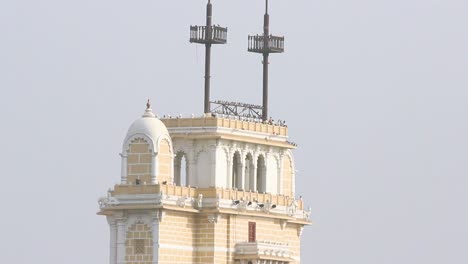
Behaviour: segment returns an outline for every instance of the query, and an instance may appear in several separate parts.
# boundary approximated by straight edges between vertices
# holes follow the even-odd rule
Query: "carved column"
[[[290,193],[285,194],[284,185],[285,176],[284,173],[284,162],[285,156],[282,152],[279,156],[279,168],[278,179],[279,177],[278,184],[278,194],[290,195]],[[292,186],[292,182],[291,180],[291,184]]]
[[[116,219],[117,230],[116,255],[117,260],[116,264],[125,264],[125,249],[126,235],[127,223],[127,219],[123,217]]]
[[[152,244],[153,252],[153,258],[152,263],[155,264],[159,263],[159,250],[160,246],[159,239],[160,223],[162,220],[163,216],[163,212],[162,210],[158,210],[152,214],[152,236],[153,246]]]
[[[257,190],[257,165],[255,161],[253,163],[253,167],[252,169],[253,173],[252,180],[251,189],[253,192]]]
[[[227,188],[234,188],[233,183],[233,159],[233,155],[229,152],[227,160]]]
[[[217,152],[218,152],[216,144],[213,144],[209,146],[210,160],[210,185],[208,186],[217,186],[216,181],[216,168]]]
[[[240,161],[238,165],[238,174],[240,171],[240,175],[238,175],[239,179],[238,180],[238,187],[242,188],[240,189],[245,189],[245,168],[244,170],[245,163],[245,159],[243,159],[243,155],[241,155]]]
[[[128,158],[127,154],[123,153],[120,154],[121,158],[121,184],[126,184],[127,182],[127,163],[128,165],[127,156]]]
[[[158,168],[158,164],[157,157],[158,153],[156,152],[152,152],[151,165],[151,183],[153,184],[157,184],[158,182],[157,178]]]
[[[109,263],[112,264],[116,264],[117,240],[116,242],[117,236],[117,227],[115,218],[112,216],[107,216],[107,220],[110,228],[110,248]]]
[[[198,177],[197,173],[197,169],[195,159],[195,151],[193,147],[189,149],[186,157],[186,161],[188,165],[187,176],[187,183],[185,184],[192,186],[198,186],[197,177]]]

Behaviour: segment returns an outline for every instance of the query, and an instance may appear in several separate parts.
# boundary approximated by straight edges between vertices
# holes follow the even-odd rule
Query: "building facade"
[[[209,115],[198,118],[170,118],[161,120],[154,115],[148,104],[144,114],[131,125],[124,140],[121,155],[121,182],[108,191],[107,196],[99,199],[100,210],[98,214],[106,216],[110,229],[110,264],[202,263],[275,264],[300,264],[300,239],[304,226],[310,224],[310,210],[305,210],[302,199],[295,199],[295,171],[292,151],[296,146],[288,141],[288,128],[282,125]]]

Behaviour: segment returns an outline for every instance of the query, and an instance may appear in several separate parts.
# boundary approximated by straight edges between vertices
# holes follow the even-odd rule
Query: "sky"
[[[284,54],[273,54],[270,58],[270,113],[273,118],[287,120],[291,142],[296,142],[297,195],[302,195],[306,204],[311,206],[313,224],[303,231],[301,263],[333,264],[352,263],[361,264],[468,263],[468,103],[468,2],[464,0],[304,0],[288,1],[270,0],[271,33],[286,37]],[[189,25],[203,25],[206,1],[42,0],[2,0],[0,4],[0,97],[1,143],[0,160],[3,188],[0,194],[3,209],[0,219],[0,263],[100,264],[108,262],[108,226],[104,217],[96,215],[98,198],[105,195],[108,188],[119,181],[121,145],[129,125],[143,113],[147,98],[151,98],[153,111],[160,115],[199,114],[203,112],[204,47],[188,43]],[[262,33],[263,0],[214,0],[214,23],[228,27],[228,45],[214,46],[212,56],[212,99],[261,104],[261,56],[247,52],[247,35]]]

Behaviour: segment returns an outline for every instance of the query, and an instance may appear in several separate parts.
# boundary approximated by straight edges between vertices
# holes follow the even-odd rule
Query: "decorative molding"
[[[163,219],[165,215],[165,214],[164,210],[161,209],[157,209],[159,210],[154,211],[151,213],[151,217],[154,223],[155,222],[161,222]]]
[[[303,218],[309,221],[310,221],[311,209],[310,205],[307,210],[306,212],[304,209],[303,214]]]
[[[186,196],[181,196],[183,197],[178,198],[176,202],[176,204],[180,207],[185,208],[186,206],[186,202],[191,200],[192,199]]]
[[[102,197],[98,199],[98,203],[100,208],[101,209],[105,208],[109,206],[114,206],[120,204],[119,200],[117,198],[110,196],[108,197]]]
[[[146,141],[149,145],[149,149],[152,151],[156,150],[156,144],[153,139],[142,133],[138,133],[130,136],[125,139],[122,148],[122,153],[127,153],[131,143],[132,143],[132,141],[136,139],[141,138]]]
[[[293,200],[289,206],[287,208],[287,214],[290,216],[294,216],[296,214],[298,205],[297,204],[296,200]]]
[[[219,215],[217,214],[212,214],[207,216],[208,222],[212,224],[214,223],[218,223],[219,217]]]
[[[286,228],[287,224],[287,220],[280,220],[281,231],[282,230],[284,230]]]
[[[203,194],[199,194],[197,199],[196,202],[196,207],[198,208],[202,208],[203,206]]]

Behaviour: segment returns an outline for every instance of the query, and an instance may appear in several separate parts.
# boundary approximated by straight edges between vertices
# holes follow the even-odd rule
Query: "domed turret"
[[[172,182],[173,178],[172,168],[173,166],[172,142],[166,127],[152,112],[150,104],[148,99],[147,107],[142,117],[133,122],[128,131],[123,144],[122,155],[122,183],[135,184],[146,184],[162,182]]]

